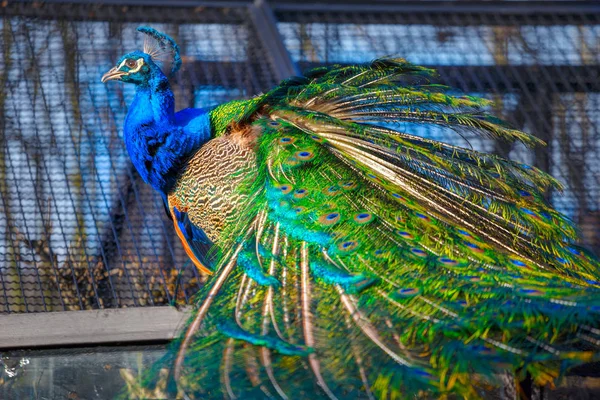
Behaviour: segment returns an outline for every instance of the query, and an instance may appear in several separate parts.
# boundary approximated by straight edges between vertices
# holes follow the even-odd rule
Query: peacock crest
[[[149,55],[154,62],[161,66],[163,71],[167,76],[171,77],[180,69],[182,62],[179,51],[179,47],[173,39],[167,35],[147,26],[141,26],[136,29],[144,34],[143,52]]]

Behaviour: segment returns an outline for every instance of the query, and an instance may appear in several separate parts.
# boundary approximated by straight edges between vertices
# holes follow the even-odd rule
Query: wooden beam
[[[424,19],[445,25],[509,25],[516,26],[524,24],[547,25],[583,25],[592,23],[600,14],[600,2],[595,1],[543,0],[492,0],[488,1],[472,0],[459,1],[447,0],[412,1],[378,0],[344,0],[335,2],[284,0],[270,0],[269,4],[278,22],[357,23],[361,19],[367,23],[424,24]],[[109,20],[115,22],[126,22],[209,23],[244,23],[246,10],[253,5],[253,0],[106,0],[99,2],[92,0],[47,0],[43,1],[21,0],[11,0],[0,5],[0,15],[33,17],[42,19],[81,20]]]
[[[44,20],[100,21],[121,22],[132,22],[149,24],[162,22],[166,23],[225,24],[243,24],[247,17],[247,4],[240,2],[221,2],[217,3],[199,2],[192,8],[190,4],[150,1],[144,5],[140,2],[104,4],[103,2],[36,2],[9,1],[5,4],[0,3],[0,16],[15,17],[26,17]]]
[[[597,1],[573,0],[491,0],[487,1],[475,0],[408,0],[404,1],[384,0],[344,0],[336,2],[326,2],[311,0],[301,2],[294,0],[277,0],[269,2],[276,14],[286,13],[286,20],[291,19],[302,18],[301,13],[312,13],[314,18],[315,14],[319,16],[319,22],[343,23],[344,15],[355,13],[359,14],[363,17],[372,16],[376,14],[403,18],[409,24],[416,23],[414,16],[424,15],[436,17],[458,23],[470,25],[478,22],[478,15],[490,16],[490,24],[517,24],[524,19],[534,18],[542,23],[557,24],[566,23],[570,20],[585,21],[585,15],[589,16],[600,13],[600,5]],[[456,21],[451,18],[460,17]],[[552,19],[544,18],[548,16]]]
[[[265,55],[270,61],[275,74],[278,81],[280,81],[299,74],[299,69],[292,59],[283,41],[283,39],[277,27],[277,22],[269,5],[263,0],[256,0],[253,5],[249,8],[249,14],[253,24],[254,29],[265,51]]]
[[[93,345],[114,343],[168,341],[176,337],[190,313],[179,311],[172,307],[140,307],[134,308],[57,312],[0,315],[0,349],[41,347]]]

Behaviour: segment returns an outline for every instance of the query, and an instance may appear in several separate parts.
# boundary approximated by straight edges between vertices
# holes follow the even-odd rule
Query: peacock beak
[[[103,75],[100,82],[104,83],[111,80],[118,80],[123,76],[127,74],[126,72],[122,71],[119,70],[118,67],[113,67],[113,68]]]

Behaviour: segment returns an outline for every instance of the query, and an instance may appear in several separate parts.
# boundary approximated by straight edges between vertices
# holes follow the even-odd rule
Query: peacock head
[[[150,27],[142,26],[136,29],[145,34],[145,38],[143,51],[133,51],[121,57],[115,66],[102,76],[101,81],[104,83],[111,80],[118,80],[125,82],[133,83],[137,85],[147,85],[154,77],[163,75],[161,68],[170,64],[170,68],[169,77],[173,76],[179,69],[181,65],[181,60],[178,46],[172,38]]]

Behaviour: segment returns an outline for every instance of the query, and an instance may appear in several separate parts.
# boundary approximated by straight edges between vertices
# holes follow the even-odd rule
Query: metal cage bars
[[[515,124],[550,142],[550,149],[531,152],[497,143],[478,142],[468,137],[469,144],[530,161],[547,171],[563,173],[565,181],[590,168],[590,162],[575,157],[585,143],[593,146],[584,153],[599,163],[597,121],[590,117],[598,106],[599,58],[581,55],[581,62],[540,59],[512,62],[510,44],[524,26],[547,30],[559,41],[571,40],[570,27],[590,30],[591,44],[599,41],[600,5],[584,2],[431,2],[351,1],[329,5],[283,1],[270,2],[176,1],[169,4],[168,14],[158,1],[133,1],[99,5],[90,1],[54,2],[10,2],[1,4],[3,61],[0,79],[3,84],[0,174],[1,206],[0,229],[5,235],[0,244],[0,308],[2,312],[31,312],[161,305],[176,301],[187,302],[202,281],[187,264],[157,200],[128,164],[118,135],[130,92],[122,88],[105,89],[90,79],[134,44],[133,29],[137,23],[160,24],[183,45],[184,68],[173,83],[179,107],[208,105],[269,90],[276,82],[303,69],[329,62],[363,62],[360,45],[368,42],[373,54],[385,55],[388,49],[411,49],[389,45],[402,39],[441,50],[449,40],[454,44],[473,42],[463,31],[480,36],[475,43],[493,44],[489,62],[460,63],[433,57],[428,64],[438,69],[442,82],[478,94],[490,93],[500,103],[496,111]],[[594,169],[590,179],[573,179],[567,206],[595,214],[596,206],[577,199],[600,191]],[[587,245],[595,248],[597,236],[592,233]],[[531,58],[527,48],[516,54]]]

